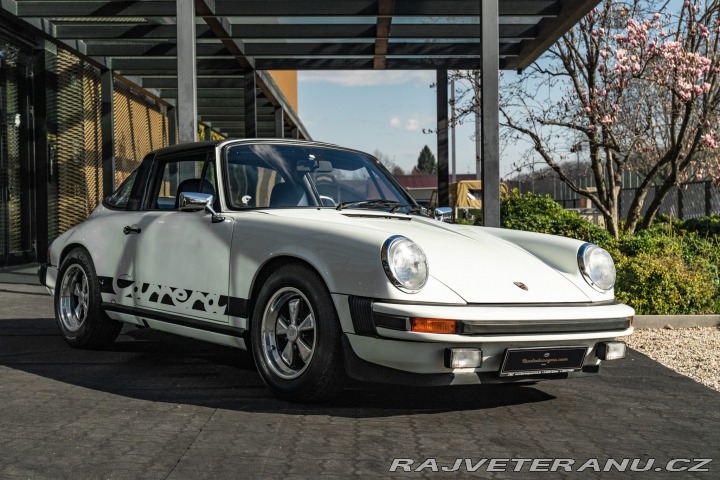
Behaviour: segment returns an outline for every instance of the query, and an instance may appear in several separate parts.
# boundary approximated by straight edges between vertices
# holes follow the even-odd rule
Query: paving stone
[[[49,297],[26,294],[16,287],[11,295],[1,291],[12,287],[0,285],[0,312],[14,312],[0,318],[0,479],[257,479],[436,478],[440,476],[491,478],[547,478],[548,473],[512,472],[431,472],[388,472],[393,458],[413,458],[416,466],[433,457],[439,466],[451,466],[457,458],[572,458],[581,464],[590,459],[654,458],[662,467],[671,458],[713,458],[720,449],[720,394],[666,368],[633,350],[626,360],[605,364],[600,376],[524,386],[479,386],[429,389],[353,384],[335,401],[317,405],[290,404],[271,397],[247,353],[146,330],[126,328],[115,344],[106,351],[79,351],[66,346],[56,331]],[[652,471],[621,474],[626,478],[718,478],[720,457],[709,465],[710,473]],[[617,478],[618,474],[583,472],[581,478]]]

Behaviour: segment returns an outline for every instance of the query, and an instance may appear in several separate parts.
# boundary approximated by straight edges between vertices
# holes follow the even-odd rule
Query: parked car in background
[[[300,402],[327,399],[340,391],[347,376],[365,380],[432,385],[534,381],[597,373],[602,361],[624,357],[625,344],[612,339],[631,334],[633,309],[613,300],[614,265],[608,253],[597,246],[572,239],[510,230],[453,225],[429,217],[376,159],[361,152],[321,143],[290,140],[232,140],[178,145],[149,153],[137,170],[83,222],[56,238],[38,275],[54,297],[59,331],[70,346],[97,349],[114,342],[124,322],[252,351],[262,378],[275,396]]]

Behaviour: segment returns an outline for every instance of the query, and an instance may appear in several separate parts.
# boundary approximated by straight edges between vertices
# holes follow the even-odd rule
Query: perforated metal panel
[[[123,82],[116,79],[114,86],[114,121],[115,155],[115,183],[116,187],[138,166],[146,154],[156,149],[167,146],[169,142],[168,127],[168,112],[165,104],[135,88]]]
[[[100,124],[100,70],[64,50],[58,50],[56,58],[57,86],[56,112],[57,116],[57,135],[54,154],[57,167],[57,222],[58,234],[72,227],[87,217],[103,198],[102,183],[102,150]]]

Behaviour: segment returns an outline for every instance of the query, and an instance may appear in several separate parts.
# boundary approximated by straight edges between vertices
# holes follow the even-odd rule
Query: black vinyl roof
[[[209,122],[232,135],[242,133],[243,75],[250,68],[258,70],[441,69],[471,69],[480,67],[480,0],[196,0],[198,103],[199,120]],[[173,100],[177,95],[176,48],[176,1],[170,0],[2,0],[3,9],[124,76],[138,79],[143,87],[163,98]],[[526,67],[597,4],[599,0],[499,0],[499,64],[501,69],[521,69]],[[270,102],[282,96],[269,77],[258,83]],[[258,124],[272,125],[273,105],[259,103]],[[291,116],[290,122],[300,126],[300,120]]]

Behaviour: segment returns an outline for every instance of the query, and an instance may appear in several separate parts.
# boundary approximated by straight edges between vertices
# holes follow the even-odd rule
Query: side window
[[[196,152],[188,154],[175,156],[157,160],[157,172],[154,193],[150,202],[150,208],[156,210],[170,210],[178,208],[179,193],[186,192],[205,193],[213,195],[215,199],[215,206],[219,208],[219,202],[217,198],[215,167],[214,157],[211,153],[201,152]]]
[[[135,169],[120,186],[118,189],[105,199],[105,201],[111,208],[125,209],[128,205],[138,173],[139,169]]]

